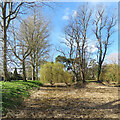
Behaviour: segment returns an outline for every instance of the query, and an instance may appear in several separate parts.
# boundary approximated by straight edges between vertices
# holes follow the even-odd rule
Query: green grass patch
[[[30,94],[29,95],[29,91],[35,88],[38,88],[43,85],[40,81],[32,81],[28,80],[27,82],[19,81],[5,82],[0,82],[1,83],[2,83],[2,109],[3,117],[9,110],[14,109],[18,108],[17,107],[21,105],[24,99],[24,98],[28,98]]]

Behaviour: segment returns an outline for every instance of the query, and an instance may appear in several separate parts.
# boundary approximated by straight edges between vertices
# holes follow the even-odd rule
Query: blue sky
[[[81,2],[62,2],[58,3],[55,3],[57,7],[54,8],[56,9],[51,10],[47,8],[46,7],[45,14],[47,13],[48,16],[51,17],[52,24],[51,27],[51,33],[50,40],[53,45],[52,50],[51,56],[54,57],[51,59],[53,59],[59,54],[55,49],[55,48],[59,48],[60,45],[61,47],[60,41],[64,41],[64,27],[67,23],[69,19],[69,15],[75,14],[75,11],[78,9],[79,5],[84,4]],[[116,25],[116,32],[112,35],[111,40],[114,41],[111,46],[110,45],[107,53],[107,57],[108,56],[111,54],[116,55],[116,54],[118,51],[118,34],[117,29],[118,29]],[[102,3],[105,7],[106,5],[108,9],[106,10],[109,12],[105,13],[110,15],[110,12],[117,12],[118,7],[118,3],[116,2],[105,2],[107,3]],[[94,8],[100,3],[95,2],[91,2],[90,4],[89,2],[90,7]],[[117,13],[116,14],[117,16]]]

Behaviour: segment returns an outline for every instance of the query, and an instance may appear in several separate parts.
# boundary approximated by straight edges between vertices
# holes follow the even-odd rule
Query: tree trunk
[[[6,12],[5,8],[6,10],[6,6],[3,11],[3,16],[4,20],[3,21],[3,67],[4,77],[4,81],[7,81],[7,38],[6,31],[7,33],[6,22]]]
[[[85,75],[83,71],[82,75],[83,73],[83,83],[87,82],[85,80]]]
[[[97,79],[98,82],[102,82],[100,80],[101,69],[102,65],[102,48],[101,39],[99,40],[100,48],[100,53],[98,66]]]
[[[26,82],[27,80],[26,79],[26,75],[25,64],[25,60],[22,61],[23,73],[23,81]]]
[[[78,81],[78,76],[76,72],[74,71],[73,70],[74,81],[76,85]]]
[[[74,79],[75,84],[77,84],[78,80],[77,76],[75,74]]]
[[[81,74],[82,82],[85,83],[86,81],[85,80],[85,76],[83,71],[82,69]]]
[[[50,84],[53,85],[54,85],[53,80],[53,74],[52,67],[50,67],[51,71],[50,75],[51,73],[51,77]]]
[[[32,80],[35,80],[35,67],[36,66],[32,65]]]
[[[38,65],[36,63],[36,80],[38,80]]]
[[[101,67],[101,63],[99,63],[98,68],[97,77],[97,81],[100,82],[101,82],[100,79]]]

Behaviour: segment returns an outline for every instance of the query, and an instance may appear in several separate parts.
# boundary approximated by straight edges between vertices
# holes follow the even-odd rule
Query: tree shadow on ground
[[[119,109],[120,107],[120,99],[106,103],[102,105],[99,105],[95,106],[95,109],[112,109],[116,108]],[[118,104],[118,102],[119,102],[119,103]]]
[[[29,81],[21,83],[30,87],[37,87],[38,89],[39,86],[43,86],[43,84],[41,83],[37,83],[33,81]]]
[[[96,118],[96,117],[100,118],[104,118],[106,114],[116,114],[116,116],[119,112],[118,106],[120,106],[117,102],[120,102],[120,100],[117,100],[100,105],[95,103],[96,102],[91,102],[88,100],[82,100],[78,98],[74,99],[68,98],[70,99],[57,99],[55,100],[54,98],[48,99],[47,98],[43,100],[39,99],[34,99],[34,102],[33,102],[28,106],[22,108],[22,111],[23,109],[25,115],[32,118],[43,117],[51,118],[53,117],[60,118],[59,114],[60,115],[64,118],[70,117],[71,118],[77,118],[81,116],[86,118]],[[113,110],[111,113],[111,109]],[[116,105],[113,105],[114,104]]]

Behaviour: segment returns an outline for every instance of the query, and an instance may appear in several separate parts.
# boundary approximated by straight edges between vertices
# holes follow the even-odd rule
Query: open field
[[[25,99],[22,105],[17,111],[9,112],[6,117],[23,118],[75,118],[119,118],[120,111],[119,110],[120,104],[120,100],[118,96],[119,90],[119,88],[117,87],[109,87],[98,83],[92,82],[90,83],[88,83],[84,88],[64,87],[66,86],[60,87],[52,87],[48,86],[40,87],[40,89],[38,90],[32,91],[31,95],[29,99]]]

